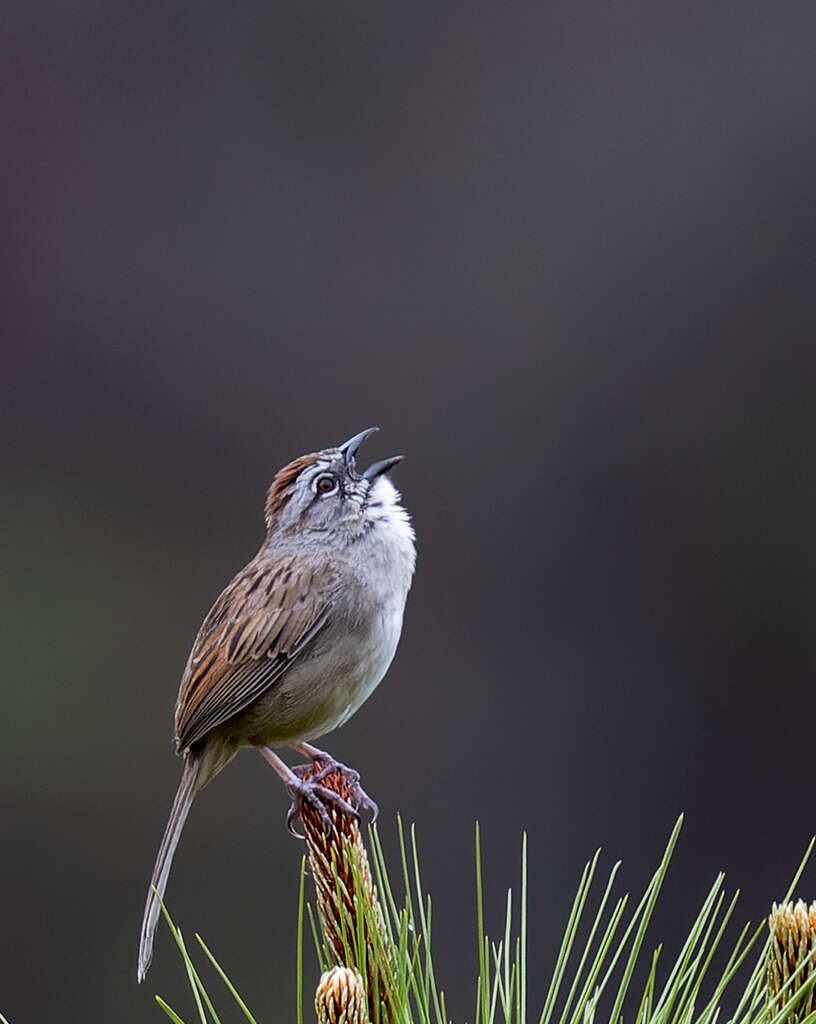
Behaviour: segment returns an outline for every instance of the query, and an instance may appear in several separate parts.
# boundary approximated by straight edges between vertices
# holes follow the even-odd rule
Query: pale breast
[[[273,746],[317,739],[344,723],[368,698],[384,676],[394,656],[402,628],[404,607],[414,568],[413,532],[402,509],[387,504],[374,511],[377,519],[362,540],[333,555],[347,581],[337,597],[327,623],[268,690],[226,726],[239,742]],[[397,492],[388,483],[387,497]]]
[[[386,673],[395,653],[402,626],[402,608],[379,609],[366,624],[358,621],[356,628],[329,628],[312,650],[293,663],[283,676],[232,722],[230,730],[249,738],[254,745],[274,746],[317,739],[344,723],[371,694]]]

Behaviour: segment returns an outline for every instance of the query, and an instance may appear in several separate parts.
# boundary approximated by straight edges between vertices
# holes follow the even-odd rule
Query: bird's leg
[[[258,747],[259,751],[264,759],[268,762],[283,781],[288,792],[292,799],[292,803],[287,814],[287,827],[293,835],[303,838],[293,827],[294,819],[299,817],[303,803],[309,803],[316,809],[327,830],[333,826],[325,806],[327,802],[332,803],[344,813],[354,818],[358,817],[357,811],[337,793],[325,786],[321,785],[322,778],[314,777],[304,778],[290,768],[269,747]]]
[[[372,813],[372,820],[376,821],[379,811],[378,806],[374,800],[370,798],[360,784],[360,776],[357,771],[339,762],[328,753],[308,743],[302,742],[295,744],[290,744],[290,748],[309,758],[317,772],[311,777],[311,781],[320,782],[333,772],[341,774],[347,781],[351,790],[352,798],[357,806]],[[297,766],[292,770],[300,777],[309,770],[309,766]]]

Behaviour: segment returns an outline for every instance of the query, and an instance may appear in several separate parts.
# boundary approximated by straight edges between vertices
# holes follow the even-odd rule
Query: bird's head
[[[400,494],[385,474],[403,459],[399,454],[374,463],[362,472],[357,470],[355,457],[362,442],[379,428],[373,427],[362,431],[340,445],[299,457],[278,472],[268,492],[265,509],[267,531],[269,539],[307,535],[315,544],[331,546],[353,540],[377,524],[402,523],[413,536],[406,513],[400,504]]]

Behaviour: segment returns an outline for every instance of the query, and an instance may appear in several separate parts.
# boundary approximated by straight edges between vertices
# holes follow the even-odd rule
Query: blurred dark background
[[[475,954],[472,869],[474,819],[483,825],[490,925],[498,931],[505,887],[516,882],[521,831],[530,830],[531,1002],[538,1004],[582,863],[597,846],[624,860],[623,887],[644,886],[678,811],[688,816],[653,937],[678,942],[718,868],[743,892],[739,916],[757,921],[783,892],[816,822],[813,803],[814,373],[816,11],[812,3],[448,3],[124,3],[118,1],[4,6],[3,146],[2,547],[3,701],[0,773],[0,1009],[15,1023],[58,1020],[160,1021],[153,991],[191,1015],[183,969],[165,929],[146,986],[135,986],[137,939],[146,883],[180,769],[171,747],[172,702],[190,643],[212,599],[261,542],[263,494],[275,470],[293,457],[379,423],[366,455],[408,454],[396,476],[419,533],[419,566],[398,658],[376,696],[326,746],[362,770],[392,852],[396,811],[417,824],[435,910],[437,966],[455,1019],[471,1018]],[[169,907],[187,931],[201,930],[263,1021],[294,1020],[295,913],[301,846],[285,834],[282,786],[259,758],[246,751],[196,802],[170,879]],[[809,872],[800,894],[816,896],[816,871]]]

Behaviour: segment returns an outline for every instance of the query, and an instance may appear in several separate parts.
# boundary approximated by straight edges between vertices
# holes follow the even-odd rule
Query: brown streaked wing
[[[199,631],[181,681],[175,715],[176,748],[181,751],[202,739],[207,733],[248,706],[281,675],[328,621],[337,583],[320,572],[321,586],[315,589],[313,569],[302,565],[297,570],[295,558],[273,561],[267,559],[252,562],[236,576],[216,601]]]

